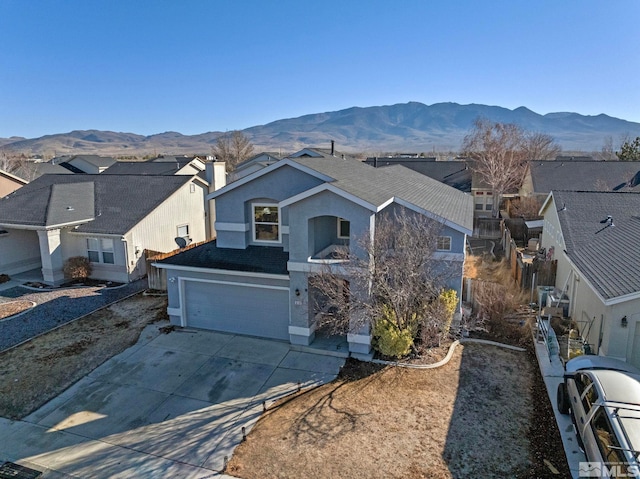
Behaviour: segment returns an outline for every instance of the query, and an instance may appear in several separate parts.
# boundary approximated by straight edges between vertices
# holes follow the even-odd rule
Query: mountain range
[[[552,113],[541,115],[523,107],[512,110],[503,107],[474,104],[439,103],[431,105],[410,102],[387,106],[357,107],[331,112],[311,114],[295,118],[278,120],[264,125],[247,128],[243,132],[254,144],[256,151],[292,152],[307,146],[328,147],[331,140],[335,140],[338,151],[375,153],[390,152],[425,152],[458,151],[465,135],[469,133],[476,118],[483,117],[493,121],[518,124],[526,130],[550,134],[566,151],[600,151],[606,137],[612,137],[615,143],[623,136],[634,138],[640,135],[640,124],[604,115],[588,116],[567,112]],[[77,130],[68,133],[54,134],[32,139],[15,137],[0,139],[0,147],[8,153],[51,156],[74,153],[97,154],[120,156],[139,156],[161,154],[208,154],[221,132],[210,132],[193,135],[169,132],[146,136],[137,134],[95,130]]]

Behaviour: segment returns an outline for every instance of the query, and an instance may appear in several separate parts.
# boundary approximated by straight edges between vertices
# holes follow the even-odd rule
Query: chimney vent
[[[335,156],[335,141],[333,140],[331,140],[331,156]]]

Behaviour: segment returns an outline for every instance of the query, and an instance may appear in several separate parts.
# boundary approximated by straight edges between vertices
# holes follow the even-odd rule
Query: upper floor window
[[[257,242],[263,242],[280,243],[280,220],[279,209],[276,204],[253,204],[253,240]]]
[[[451,237],[449,236],[438,236],[437,241],[437,245],[436,247],[437,251],[451,251]]]
[[[350,223],[349,221],[342,218],[338,218],[337,221],[337,237],[341,239],[349,239],[350,237]]]
[[[87,251],[90,262],[97,263],[114,264],[114,246],[113,239],[109,238],[87,238]]]

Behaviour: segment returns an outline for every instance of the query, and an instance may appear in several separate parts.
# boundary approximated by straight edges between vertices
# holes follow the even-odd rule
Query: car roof
[[[640,370],[627,362],[603,356],[591,355],[581,355],[570,360],[566,363],[565,368],[567,372],[574,372],[579,370],[598,369],[605,369],[629,372],[635,374],[640,374]]]
[[[585,371],[594,377],[598,382],[603,393],[603,400],[607,402],[612,402],[637,405],[640,406],[640,376],[619,371],[609,370],[593,370],[591,371]]]

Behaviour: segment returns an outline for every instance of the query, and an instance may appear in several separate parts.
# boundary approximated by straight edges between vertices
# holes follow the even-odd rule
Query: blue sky
[[[467,1],[427,0],[348,1],[136,0],[0,0],[0,137],[20,136],[33,137],[79,129],[95,129],[150,134],[174,130],[186,134],[242,129],[280,119],[359,106],[364,107],[417,101],[427,104],[442,102],[477,103],[516,108],[523,105],[539,113],[570,111],[590,115],[602,113],[640,123],[640,0]]]

